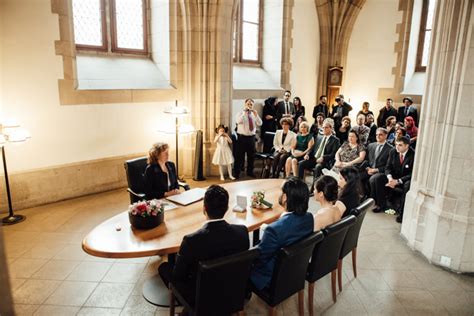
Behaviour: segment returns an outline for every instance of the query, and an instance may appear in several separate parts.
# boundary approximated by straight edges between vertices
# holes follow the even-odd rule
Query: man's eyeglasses
[[[288,94],[283,95],[286,97],[290,97],[290,95]]]

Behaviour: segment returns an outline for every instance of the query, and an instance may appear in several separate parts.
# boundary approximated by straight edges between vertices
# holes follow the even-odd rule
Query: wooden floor
[[[168,310],[150,305],[141,296],[142,283],[149,277],[155,274],[163,258],[157,257],[134,259],[103,259],[87,255],[81,248],[82,238],[96,225],[127,208],[130,199],[124,189],[61,202],[25,210],[18,213],[27,215],[27,221],[16,225],[4,227],[8,264],[15,307],[17,315],[168,315]],[[332,303],[330,278],[326,277],[315,284],[315,314],[386,315],[419,315],[474,315],[474,277],[454,274],[432,265],[419,255],[408,248],[399,234],[400,226],[391,215],[368,213],[362,228],[358,250],[358,278],[354,280],[350,256],[344,260],[343,291],[337,295],[337,304]],[[266,315],[265,305],[254,295],[245,310],[247,315]],[[296,295],[278,307],[278,315],[297,315]],[[216,179],[207,182],[191,183],[192,187],[203,186],[221,182]],[[311,209],[316,210],[316,204],[312,200]]]

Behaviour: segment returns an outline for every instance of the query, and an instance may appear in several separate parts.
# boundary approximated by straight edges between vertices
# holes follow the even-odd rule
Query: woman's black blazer
[[[173,162],[168,161],[166,164],[168,171],[170,185],[168,188],[168,180],[167,175],[161,168],[158,164],[148,164],[145,170],[144,176],[145,192],[146,198],[147,200],[154,199],[160,199],[164,197],[164,193],[174,189],[178,189],[178,184],[175,165]]]

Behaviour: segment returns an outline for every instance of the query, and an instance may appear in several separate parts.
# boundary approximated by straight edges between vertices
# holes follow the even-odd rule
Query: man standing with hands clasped
[[[253,108],[254,100],[249,98],[245,100],[245,107],[243,111],[237,114],[236,118],[238,139],[236,144],[237,148],[234,166],[234,177],[239,179],[241,170],[245,160],[245,154],[247,154],[247,175],[251,177],[255,177],[253,170],[254,168],[255,143],[256,127],[262,125],[262,121],[257,112]]]

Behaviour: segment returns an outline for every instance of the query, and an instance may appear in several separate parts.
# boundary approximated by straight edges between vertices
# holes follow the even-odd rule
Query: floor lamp
[[[184,182],[184,179],[180,179],[179,176],[179,135],[189,134],[195,131],[194,127],[189,124],[179,124],[179,117],[184,116],[190,114],[190,110],[186,107],[182,106],[178,106],[178,100],[175,101],[175,106],[170,107],[164,110],[164,113],[175,117],[175,128],[174,132],[168,129],[159,129],[158,132],[168,134],[175,134],[176,164],[176,172],[179,180]]]
[[[2,219],[2,225],[10,225],[18,223],[26,219],[26,217],[22,215],[15,215],[13,212],[10,190],[7,167],[6,160],[5,149],[6,143],[19,143],[24,142],[30,138],[30,136],[28,132],[20,127],[18,124],[12,123],[0,123],[0,144],[2,151],[3,166],[4,170],[5,182],[6,187],[9,212],[8,216]]]

